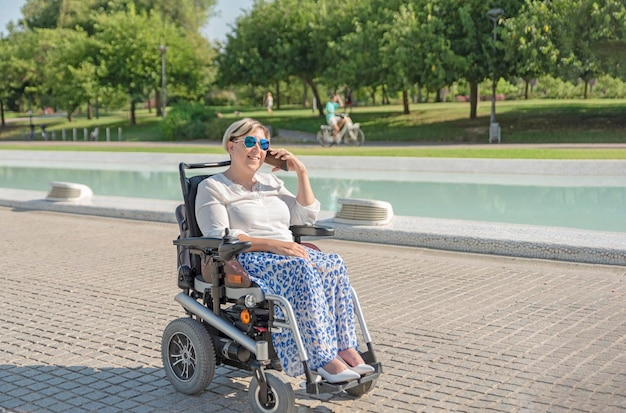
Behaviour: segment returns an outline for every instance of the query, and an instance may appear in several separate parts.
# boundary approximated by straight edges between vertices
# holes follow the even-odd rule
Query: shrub
[[[217,91],[213,91],[208,93],[206,97],[206,104],[213,106],[233,106],[238,103],[236,93],[230,90],[221,90]]]
[[[208,132],[213,128],[209,127],[210,123],[218,118],[215,111],[199,103],[187,102],[182,102],[173,106],[167,114],[167,116],[161,125],[163,134],[168,140],[174,140],[208,139],[213,134]]]
[[[614,78],[610,76],[605,75],[597,79],[597,83],[594,85],[592,95],[593,97],[610,98],[626,98],[626,83],[619,79]]]
[[[549,76],[546,76],[539,79],[538,84],[535,89],[535,93],[545,98],[560,99],[565,99],[580,98],[584,95],[583,87],[579,85],[575,85],[568,81],[567,82],[560,79]]]

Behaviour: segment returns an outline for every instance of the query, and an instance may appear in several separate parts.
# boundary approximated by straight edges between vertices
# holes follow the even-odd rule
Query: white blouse
[[[225,228],[229,228],[230,235],[236,236],[243,234],[253,237],[276,239],[286,241],[293,241],[293,237],[289,229],[289,225],[313,225],[321,208],[318,200],[308,206],[303,206],[298,203],[295,196],[285,187],[283,182],[271,173],[255,173],[256,183],[251,191],[227,178],[224,174],[220,173],[203,180],[198,186],[195,208],[197,224],[205,237],[222,238],[225,232]]]

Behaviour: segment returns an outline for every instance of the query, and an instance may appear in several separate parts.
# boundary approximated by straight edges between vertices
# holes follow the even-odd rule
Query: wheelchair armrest
[[[194,237],[193,237],[189,238],[177,239],[173,241],[174,245],[195,248],[204,250],[205,249],[214,249],[219,247],[222,242],[221,238]]]
[[[308,236],[334,236],[335,232],[334,228],[328,227],[317,226],[301,225],[294,225],[289,227],[291,231],[295,237]]]

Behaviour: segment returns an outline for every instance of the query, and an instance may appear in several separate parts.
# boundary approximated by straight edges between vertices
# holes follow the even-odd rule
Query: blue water
[[[609,231],[626,232],[626,185],[602,186],[601,176],[587,185],[576,182],[580,178],[572,177],[562,185],[537,183],[537,178],[525,184],[520,176],[515,184],[468,182],[467,174],[452,180],[448,173],[447,182],[421,181],[418,172],[408,180],[391,180],[388,173],[383,179],[357,179],[341,177],[315,176],[314,171],[310,171],[312,186],[324,210],[336,211],[338,198],[360,198],[382,200],[390,202],[396,215],[512,223]],[[44,191],[49,191],[51,181],[64,181],[84,184],[90,187],[95,195],[181,200],[180,182],[177,171],[167,172],[38,168],[0,166],[0,187]],[[288,188],[295,192],[296,182],[294,176],[281,175]]]

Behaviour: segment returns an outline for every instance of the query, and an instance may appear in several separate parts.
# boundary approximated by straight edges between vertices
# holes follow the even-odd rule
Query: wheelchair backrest
[[[176,219],[179,225],[180,234],[178,238],[203,237],[195,216],[195,202],[197,194],[198,184],[212,174],[206,174],[191,176],[187,176],[187,170],[191,169],[210,168],[221,167],[230,165],[230,161],[194,164],[179,163],[179,172],[184,204],[177,207],[175,213]],[[194,275],[200,273],[200,256],[190,253],[189,248],[178,246],[178,252],[177,263],[179,269],[184,266],[189,267]]]
[[[230,165],[230,161],[220,162],[192,164],[180,163],[179,166],[179,171],[185,209],[185,220],[187,224],[187,228],[191,237],[201,237],[202,235],[197,222],[195,214],[195,203],[197,194],[198,186],[202,181],[212,174],[206,174],[191,176],[187,176],[186,171],[190,169],[211,168],[222,167]]]

